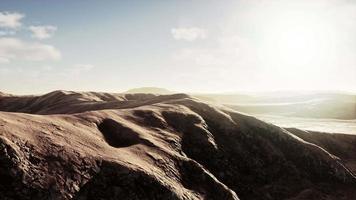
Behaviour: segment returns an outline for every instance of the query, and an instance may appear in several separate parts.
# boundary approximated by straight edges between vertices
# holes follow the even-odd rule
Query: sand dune
[[[1,95],[0,101],[0,196],[4,199],[239,199],[243,200],[322,199],[352,199],[356,194],[355,162],[356,140],[354,136],[334,135],[307,132],[296,129],[284,129],[221,106],[215,106],[184,94],[161,95],[145,94],[119,94],[83,92],[56,91],[42,96],[17,96]]]

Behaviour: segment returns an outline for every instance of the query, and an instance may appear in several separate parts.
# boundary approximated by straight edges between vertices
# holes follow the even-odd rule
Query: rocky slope
[[[354,166],[356,143],[344,138],[316,135],[293,129],[287,130],[225,108],[208,104],[183,94],[166,95],[136,94],[80,93],[64,91],[57,91],[41,96],[18,96],[4,95],[0,97],[0,199],[239,199],[243,200],[322,199],[352,199],[356,194],[356,182]]]

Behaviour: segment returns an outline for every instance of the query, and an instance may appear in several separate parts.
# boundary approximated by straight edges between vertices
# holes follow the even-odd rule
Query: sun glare
[[[321,20],[311,20],[304,17],[291,17],[285,16],[281,19],[277,20],[277,23],[272,23],[270,29],[271,31],[265,35],[264,42],[262,47],[266,49],[266,53],[268,52],[272,54],[271,56],[285,64],[296,65],[300,66],[312,64],[316,64],[324,53],[326,44],[329,40],[328,36],[323,27],[319,24]]]
[[[303,79],[312,79],[319,82],[326,78],[320,74],[328,73],[330,68],[339,67],[334,63],[330,64],[331,57],[339,59],[335,53],[335,44],[339,42],[338,34],[340,30],[334,27],[335,23],[330,19],[325,11],[321,10],[307,10],[300,7],[282,6],[269,9],[265,9],[255,17],[259,20],[254,21],[258,29],[258,37],[256,41],[258,51],[258,55],[265,70],[272,69],[271,75],[276,76],[276,82],[279,77],[294,79],[295,86],[299,89],[305,89],[311,86],[307,84],[303,85]]]

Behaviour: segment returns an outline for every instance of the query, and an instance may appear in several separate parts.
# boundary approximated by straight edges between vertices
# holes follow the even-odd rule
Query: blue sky
[[[210,1],[188,0],[166,1],[69,1],[0,1],[0,91],[19,94],[42,93],[57,89],[74,90],[88,90],[118,92],[134,87],[149,86],[165,87],[172,90],[190,92],[264,91],[277,90],[356,90],[356,62],[353,58],[356,38],[353,21],[356,6],[348,1],[322,1],[294,3],[281,3],[281,1]]]

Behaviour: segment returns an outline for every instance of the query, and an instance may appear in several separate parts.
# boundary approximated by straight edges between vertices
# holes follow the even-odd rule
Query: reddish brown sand
[[[82,93],[63,91],[57,91],[41,96],[15,96],[0,94],[0,199],[208,199],[277,200],[281,199],[298,200],[304,199],[313,200],[351,200],[356,198],[355,164],[356,160],[356,137],[347,135],[333,135],[322,133],[310,133],[295,129],[283,129],[229,109],[208,104],[183,94],[165,95],[137,94]]]

